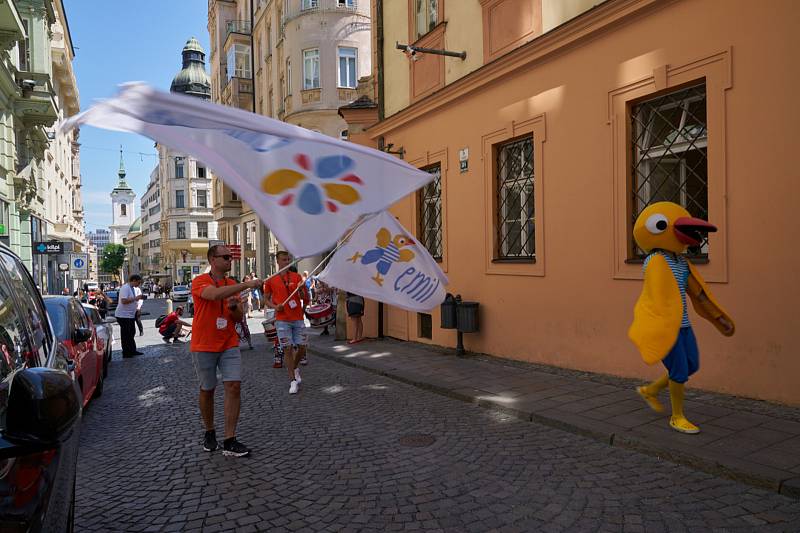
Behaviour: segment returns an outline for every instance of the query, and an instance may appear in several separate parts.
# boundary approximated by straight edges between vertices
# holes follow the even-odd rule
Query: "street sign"
[[[62,263],[58,265],[59,270],[63,272],[65,272],[69,270],[70,269],[70,265],[67,263]]]
[[[468,171],[468,166],[469,150],[468,148],[464,148],[459,150],[459,164],[460,172],[463,173]]]
[[[88,279],[88,253],[71,253],[70,268],[72,277],[78,279]]]
[[[35,241],[33,244],[33,253],[37,255],[52,254],[64,254],[64,243],[60,241]]]

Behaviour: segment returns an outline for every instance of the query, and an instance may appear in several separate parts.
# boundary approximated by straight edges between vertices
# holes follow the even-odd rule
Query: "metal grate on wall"
[[[708,220],[708,188],[706,86],[703,82],[642,101],[631,107],[632,192],[631,228],[643,209],[652,203],[666,201],[677,203],[687,209],[692,216]],[[688,256],[707,257],[708,243],[706,238],[700,246],[689,249]],[[640,258],[647,255],[632,242],[631,247],[633,258]]]

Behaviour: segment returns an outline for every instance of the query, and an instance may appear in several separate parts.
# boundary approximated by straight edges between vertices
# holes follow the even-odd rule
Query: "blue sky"
[[[207,0],[64,0],[66,12],[75,53],[74,68],[80,94],[81,109],[86,110],[95,100],[114,96],[119,84],[129,81],[143,81],[167,91],[173,78],[181,68],[181,51],[187,40],[194,35],[208,54],[209,38],[207,30]],[[150,174],[157,161],[152,141],[141,136],[103,130],[85,126],[80,132],[82,191],[87,232],[110,225],[112,220],[109,194],[117,182],[120,143],[123,147],[128,182],[137,194],[137,216],[140,197],[148,183]]]

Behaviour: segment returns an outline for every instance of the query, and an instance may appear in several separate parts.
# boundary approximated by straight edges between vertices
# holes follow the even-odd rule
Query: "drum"
[[[268,341],[273,342],[277,339],[277,331],[274,320],[272,321],[265,321],[261,323],[264,328],[264,333]]]
[[[335,320],[335,308],[329,303],[321,303],[309,306],[305,309],[305,313],[310,322],[311,327],[316,328],[322,328],[332,324]]]

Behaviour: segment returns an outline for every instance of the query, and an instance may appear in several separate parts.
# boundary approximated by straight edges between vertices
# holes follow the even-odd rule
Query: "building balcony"
[[[25,34],[23,23],[16,8],[15,2],[0,2],[0,51],[9,51],[16,43],[16,42],[23,39]]]
[[[302,104],[305,105],[316,103],[321,101],[322,89],[320,88],[316,88],[312,89],[308,89],[301,91],[301,96]]]
[[[252,33],[252,27],[250,21],[246,20],[228,20],[226,23],[226,40],[232,34],[238,34],[248,36]]]
[[[22,117],[23,121],[28,127],[35,126],[49,127],[58,119],[58,106],[54,98],[55,93],[48,74],[22,71],[17,73],[17,83],[21,90],[19,94],[15,96],[14,107],[15,112]]]
[[[234,77],[223,79],[224,85],[222,92],[222,96],[221,100],[224,105],[252,111],[253,101],[253,83],[250,78]]]
[[[241,205],[232,205],[229,204],[225,205],[214,206],[213,215],[215,221],[220,221],[233,220],[238,219],[241,215],[242,210]]]
[[[359,0],[300,0],[295,2],[291,2],[288,10],[284,12],[281,24],[283,26],[292,20],[305,15],[324,13],[328,13],[336,15],[358,14],[367,15],[369,8],[369,0]]]
[[[339,101],[346,102],[351,102],[355,100],[358,96],[357,89],[353,88],[337,88]]]

